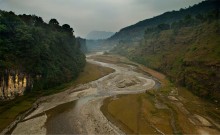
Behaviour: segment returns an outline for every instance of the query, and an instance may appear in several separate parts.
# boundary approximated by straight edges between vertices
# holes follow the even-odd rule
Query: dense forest
[[[77,77],[77,76],[82,70],[85,64],[85,58],[84,54],[80,50],[80,44],[76,39],[73,33],[73,29],[67,24],[60,26],[58,21],[55,19],[51,19],[49,23],[45,23],[42,18],[34,15],[17,15],[12,12],[0,11],[0,90],[0,94],[2,98],[6,98],[9,96],[13,96],[19,93],[21,94],[24,89],[26,92],[36,90],[44,90],[61,84],[69,81]]]
[[[112,51],[112,52],[123,55],[129,58],[134,61],[141,63],[164,73],[168,76],[170,80],[182,86],[184,86],[191,90],[194,93],[202,97],[210,99],[220,99],[220,45],[220,26],[219,5],[215,5],[219,7],[214,9],[210,10],[196,14],[188,14],[179,20],[175,21],[171,23],[162,22],[155,26],[148,27],[145,31],[144,38],[139,42],[131,42],[128,40],[123,40],[119,41],[118,45]],[[218,1],[205,1],[200,5],[196,5],[200,8],[208,6],[203,3],[216,2]],[[194,10],[196,10],[194,6]]]

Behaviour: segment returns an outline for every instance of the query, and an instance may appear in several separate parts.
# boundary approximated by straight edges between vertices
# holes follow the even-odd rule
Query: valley
[[[204,133],[211,134],[219,134],[219,119],[208,112],[212,112],[219,116],[218,106],[209,103],[195,96],[189,92],[173,85],[161,74],[152,70],[148,73],[138,67],[141,65],[131,62],[123,57],[107,55],[94,56],[94,55],[87,58],[88,62],[112,68],[116,71],[97,80],[77,87],[73,89],[72,88],[60,93],[39,99],[40,103],[37,109],[20,122],[12,132],[12,134],[34,133],[39,134],[71,134],[75,133],[80,134],[119,134],[130,133],[159,134],[189,133],[200,134]],[[27,128],[29,124],[33,125],[32,128]],[[151,75],[157,75],[157,78]]]
[[[205,135],[220,134],[220,22],[220,0],[196,0],[192,1],[184,0],[178,1],[174,0],[166,1],[156,0],[152,1],[122,0],[118,1],[114,0],[78,1],[71,0],[59,2],[55,0],[35,1],[30,7],[30,3],[24,0],[18,2],[2,0],[0,4],[0,134],[92,134],[197,134]]]

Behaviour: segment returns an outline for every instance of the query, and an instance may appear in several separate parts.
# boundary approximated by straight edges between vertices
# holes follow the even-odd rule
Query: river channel
[[[125,94],[133,94],[145,92],[145,91],[154,87],[156,83],[154,79],[146,75],[135,70],[136,67],[131,65],[121,66],[114,64],[99,62],[91,59],[87,59],[88,62],[111,68],[116,71],[95,81],[82,85],[81,85],[76,88],[71,88],[63,92],[50,96],[42,98],[37,109],[27,116],[23,121],[19,123],[13,131],[12,134],[124,134],[123,131],[109,121],[107,119],[100,110],[104,100],[108,97],[112,97],[117,98],[118,95]]]

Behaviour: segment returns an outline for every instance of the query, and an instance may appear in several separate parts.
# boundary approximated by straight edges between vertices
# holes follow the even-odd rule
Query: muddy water
[[[85,130],[82,124],[83,122],[82,118],[78,117],[83,112],[81,112],[83,107],[90,102],[100,98],[103,99],[107,97],[113,96],[115,95],[122,94],[137,93],[145,91],[147,89],[154,87],[159,87],[159,83],[158,82],[156,83],[147,76],[140,73],[137,73],[133,71],[131,73],[131,68],[135,68],[133,67],[129,68],[121,67],[115,66],[117,65],[103,63],[94,61],[92,60],[88,60],[92,63],[98,64],[112,68],[116,70],[116,72],[111,74],[96,81],[91,83],[97,88],[97,91],[91,95],[86,95],[77,100],[67,103],[58,106],[46,112],[46,113],[48,117],[45,126],[47,130],[47,134],[70,134],[89,133],[81,130]],[[140,79],[140,84],[136,84],[136,85],[132,87],[128,87],[120,89],[115,86],[115,84],[118,80],[114,78],[116,78],[121,75],[124,75],[119,79],[124,79],[127,77],[140,77],[137,79]],[[90,114],[93,115],[95,114]]]

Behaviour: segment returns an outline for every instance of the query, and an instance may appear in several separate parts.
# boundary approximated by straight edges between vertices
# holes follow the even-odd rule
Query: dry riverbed
[[[71,88],[63,92],[50,96],[45,97],[40,99],[39,103],[38,108],[29,115],[22,121],[21,121],[13,131],[12,134],[29,134],[33,133],[38,134],[71,134],[75,133],[80,134],[123,134],[124,132],[110,122],[103,114],[100,109],[102,105],[105,98],[113,96],[117,96],[119,94],[132,94],[145,92],[148,89],[152,89],[155,85],[155,81],[151,78],[141,73],[135,72],[133,66],[124,66],[126,67],[100,62],[98,62],[88,58],[88,62],[111,68],[115,70],[115,72],[108,75],[97,80],[80,86],[76,88]],[[26,125],[31,125],[31,129],[29,126]]]
[[[88,62],[111,68],[116,71],[95,81],[93,81],[75,88],[71,88],[63,92],[50,96],[45,97],[40,99],[38,108],[17,125],[11,134],[95,134],[122,134],[131,133],[154,134],[190,133],[203,134],[219,134],[219,122],[216,116],[219,116],[219,112],[214,105],[202,101],[198,98],[187,92],[182,89],[174,87],[165,77],[164,75],[140,65],[129,61],[125,58],[116,56],[101,55],[99,56],[91,56]],[[206,109],[201,109],[201,105],[209,105]],[[207,110],[211,111],[213,115],[212,116],[208,115]],[[160,88],[160,83],[163,86]]]
[[[219,106],[212,104],[197,97],[187,90],[180,87],[176,87],[169,82],[164,75],[155,71],[138,64],[129,61],[122,57],[118,56],[105,55],[104,57],[100,56],[96,56],[92,57],[101,61],[110,63],[119,64],[125,63],[134,65],[143,71],[145,71],[158,78],[162,85],[159,89],[153,89],[146,91],[146,93],[135,94],[133,95],[128,94],[115,97],[110,97],[104,100],[104,104],[101,109],[107,118],[113,123],[122,129],[127,133],[136,134],[202,134],[220,134],[220,129],[219,125],[220,121],[219,115],[220,116]]]

